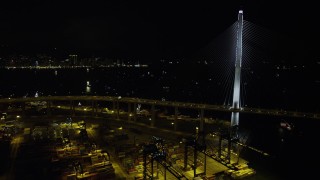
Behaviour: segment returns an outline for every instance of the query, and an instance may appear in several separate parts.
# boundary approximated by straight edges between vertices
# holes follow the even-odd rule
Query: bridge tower
[[[242,41],[243,21],[243,10],[239,10],[238,17],[237,37],[236,55],[235,68],[234,88],[233,93],[233,101],[232,108],[235,110],[239,110],[240,108],[240,87],[241,71],[242,51]],[[237,128],[239,124],[239,112],[232,112],[231,119],[231,127],[233,128]]]

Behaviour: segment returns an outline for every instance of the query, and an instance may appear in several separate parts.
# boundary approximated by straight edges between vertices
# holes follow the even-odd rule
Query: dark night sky
[[[318,41],[320,40],[320,29],[317,24],[319,16],[315,4],[308,4],[304,1],[288,1],[288,3],[268,0],[244,1],[213,1],[209,2],[189,1],[181,1],[181,3],[169,1],[128,2],[119,0],[115,1],[97,2],[91,1],[67,1],[60,2],[54,1],[16,1],[0,2],[0,19],[1,23],[0,34],[1,44],[6,45],[14,49],[25,52],[32,52],[55,47],[71,52],[84,53],[98,53],[113,57],[131,57],[149,59],[167,57],[183,57],[203,47],[237,20],[237,13],[240,7],[243,6],[245,19],[270,30],[286,36],[290,39],[296,38],[294,42],[310,49],[307,53],[317,55],[316,50],[320,48]]]

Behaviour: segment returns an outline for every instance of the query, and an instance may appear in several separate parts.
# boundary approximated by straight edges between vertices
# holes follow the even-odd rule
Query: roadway
[[[160,106],[181,108],[198,109],[217,111],[224,112],[235,112],[255,114],[275,116],[280,116],[301,118],[320,119],[320,113],[311,113],[290,111],[273,109],[266,109],[258,108],[242,107],[238,109],[233,109],[232,107],[223,105],[218,105],[202,104],[186,102],[164,101],[159,100],[145,99],[125,97],[103,96],[45,96],[41,97],[13,98],[6,98],[0,99],[0,104],[17,103],[25,102],[44,101],[104,101],[124,103],[130,103],[151,105]]]

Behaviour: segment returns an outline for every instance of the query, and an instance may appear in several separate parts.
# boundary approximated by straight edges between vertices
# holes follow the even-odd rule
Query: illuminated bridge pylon
[[[239,110],[240,108],[240,92],[241,72],[242,52],[242,41],[243,21],[243,10],[240,10],[238,14],[237,37],[236,55],[235,68],[234,88],[233,89],[233,101],[232,108],[236,110]],[[239,112],[232,112],[231,119],[231,128],[232,128],[236,131],[237,128],[239,124]]]

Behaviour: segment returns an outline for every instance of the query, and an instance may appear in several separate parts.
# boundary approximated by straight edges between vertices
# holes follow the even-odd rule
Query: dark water
[[[0,69],[0,81],[2,84],[0,90],[1,97],[13,97],[34,96],[37,91],[39,96],[56,95],[100,95],[162,99],[177,101],[194,102],[214,104],[223,104],[225,97],[218,93],[210,83],[203,80],[208,77],[207,69],[196,75],[188,73],[188,70],[174,70],[168,71],[162,68],[128,68],[88,69],[85,68],[81,69],[48,69],[44,70],[38,69]],[[319,158],[317,148],[319,120],[286,118],[265,116],[244,115],[240,114],[240,128],[245,130],[248,135],[247,144],[270,154],[268,157],[263,156],[250,150],[243,150],[242,154],[260,174],[257,178],[272,179],[286,179],[300,175],[307,176],[306,172],[312,171],[315,167],[309,162],[318,162]],[[267,96],[254,100],[257,95],[253,94],[249,106],[260,103],[264,104],[263,100],[268,98]],[[285,121],[292,125],[292,130],[285,129],[280,127],[280,121]],[[275,107],[279,107],[277,103],[280,99],[268,99],[276,104]],[[301,104],[301,109],[309,107],[307,104]],[[229,115],[224,115],[220,118],[229,119]],[[312,104],[314,108],[319,108],[319,103],[314,107],[314,101]],[[247,92],[254,92],[254,88]],[[88,82],[91,86],[86,86]],[[269,106],[273,103],[268,102]]]
[[[303,179],[307,179],[311,178],[316,170],[316,166],[313,166],[311,162],[318,162],[319,160],[317,144],[318,138],[317,132],[320,124],[319,120],[291,118],[285,118],[291,125],[292,129],[290,130],[279,127],[279,122],[283,120],[275,117],[264,117],[254,116],[250,117],[246,115],[241,115],[240,126],[246,129],[250,134],[247,144],[248,144],[269,154],[269,156],[263,156],[258,153],[254,153],[247,149],[242,152],[243,157],[248,160],[253,168],[257,170],[264,179],[275,179],[276,177],[280,179],[288,179],[292,178],[295,179],[300,176]],[[274,178],[264,178],[269,176]]]
[[[0,81],[2,84],[0,90],[1,97],[7,97],[11,95],[15,97],[32,96],[38,91],[42,95],[104,95],[134,97],[171,100],[224,105],[230,105],[232,102],[233,76],[229,74],[227,78],[219,74],[217,67],[206,65],[197,64],[175,65],[156,64],[146,68],[128,68],[124,67],[110,68],[96,68],[87,70],[86,68],[72,69],[0,69]],[[278,72],[279,70],[264,66],[265,70],[259,69],[258,74],[249,74],[253,71],[242,69],[241,106],[246,107],[252,107],[272,109],[278,109],[308,112],[320,112],[319,100],[320,84],[318,80],[319,76],[312,72],[320,72],[316,67],[307,69]],[[86,87],[87,81],[91,84],[90,88]]]

